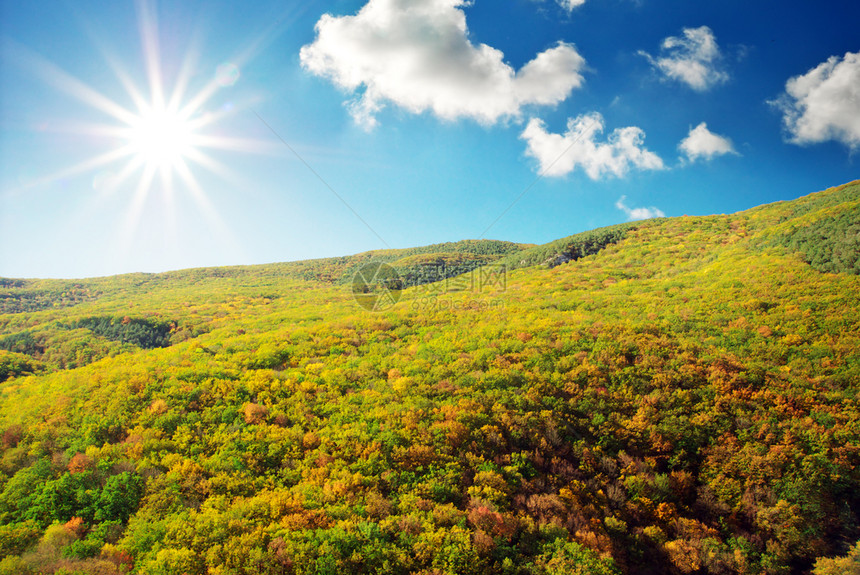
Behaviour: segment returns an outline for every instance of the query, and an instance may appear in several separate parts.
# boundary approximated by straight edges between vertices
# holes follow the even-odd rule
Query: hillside
[[[655,219],[587,232],[540,246],[476,240],[313,261],[66,281],[0,279],[0,573],[282,574],[615,574],[844,573],[857,568],[860,534],[860,241],[860,181],[731,215]],[[389,267],[356,290],[355,274],[370,262]],[[388,295],[385,306],[359,306],[359,302]]]

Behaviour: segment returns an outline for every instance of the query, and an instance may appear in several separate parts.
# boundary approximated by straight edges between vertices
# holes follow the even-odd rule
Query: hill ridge
[[[852,258],[860,181],[794,202],[775,203],[735,214],[657,219],[594,230],[545,244],[492,254],[491,266],[512,263],[503,276],[478,285],[457,278],[395,290],[400,301],[366,310],[339,278],[362,258],[324,267],[208,275],[191,270],[163,277],[123,276],[65,282],[4,280],[0,294],[31,290],[34,308],[0,314],[0,406],[0,573],[230,573],[436,573],[463,575],[811,573],[822,575],[854,560],[860,531],[860,281]],[[404,266],[464,252],[429,251],[387,255]],[[308,270],[330,279],[307,280]]]

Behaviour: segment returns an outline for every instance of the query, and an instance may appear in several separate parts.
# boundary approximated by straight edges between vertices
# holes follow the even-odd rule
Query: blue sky
[[[644,217],[729,213],[769,202],[791,199],[857,178],[860,137],[860,6],[854,0],[766,2],[659,0],[349,0],[322,2],[240,2],[232,0],[136,2],[0,2],[0,277],[86,277],[119,273],[296,260],[483,237],[539,244],[588,229]]]

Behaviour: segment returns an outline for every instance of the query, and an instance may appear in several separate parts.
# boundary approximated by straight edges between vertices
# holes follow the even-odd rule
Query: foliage
[[[540,246],[536,246],[511,255],[504,259],[502,263],[513,269],[543,264],[550,268],[597,253],[608,245],[616,243],[625,237],[628,231],[636,228],[634,223],[621,224],[584,232],[548,243]]]
[[[94,333],[109,340],[132,344],[145,349],[150,349],[158,347],[166,347],[170,342],[171,323],[164,321],[158,322],[146,319],[126,317],[121,318],[107,317],[91,317],[78,320],[73,324],[71,328],[85,328],[90,330]]]
[[[11,523],[0,525],[0,559],[12,555],[20,555],[34,544],[40,537],[41,531],[35,523],[31,522],[26,522],[22,523]]]
[[[9,378],[36,373],[41,370],[41,365],[31,357],[22,353],[12,352],[0,349],[0,383]],[[0,340],[0,346],[1,348],[4,340]]]
[[[322,574],[339,573],[479,575],[813,573],[852,572],[857,548],[841,557],[860,531],[860,276],[823,273],[804,262],[784,239],[833,228],[851,209],[856,183],[801,199],[726,216],[660,219],[572,236],[537,248],[500,242],[467,242],[306,262],[121,276],[72,282],[96,297],[66,305],[0,314],[0,366],[7,366],[0,390],[0,573]],[[507,280],[480,290],[447,289],[454,283],[403,285],[401,302],[382,313],[366,312],[352,297],[350,271],[372,260],[402,268],[511,263]],[[2,290],[60,289],[48,280],[3,280]]]
[[[497,263],[508,255],[520,253],[532,246],[494,240],[464,240],[459,242],[438,244],[424,247],[399,250],[384,250],[368,252],[349,258],[340,274],[340,282],[351,282],[361,268],[370,262],[377,264],[387,264],[396,275],[399,283],[398,287],[412,287],[441,281],[471,272],[485,265]]]
[[[852,210],[843,212],[839,215],[821,219],[812,225],[795,230],[783,237],[783,245],[802,254],[803,258],[816,269],[823,272],[860,274],[860,202]]]
[[[850,549],[847,556],[835,558],[820,558],[816,561],[813,575],[860,575],[860,541]]]
[[[18,355],[34,355],[43,351],[43,349],[30,332],[20,332],[0,338],[0,350],[12,352]],[[12,357],[7,360],[11,361]]]
[[[84,284],[76,282],[41,280],[23,280],[0,278],[0,314],[31,312],[52,308],[68,307],[99,298],[99,293]]]
[[[762,210],[757,214],[760,224],[768,223],[772,226],[762,234],[758,244],[765,247],[781,246],[797,253],[814,268],[822,272],[860,274],[860,200],[860,184],[854,182],[808,196],[782,206],[778,213],[780,218],[761,218]]]

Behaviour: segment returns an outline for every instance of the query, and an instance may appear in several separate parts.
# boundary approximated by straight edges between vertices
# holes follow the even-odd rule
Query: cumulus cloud
[[[648,219],[660,217],[665,217],[665,213],[661,210],[655,207],[647,207],[631,208],[625,204],[626,196],[622,196],[615,204],[617,208],[625,213],[629,221],[632,221]]]
[[[596,180],[605,175],[624,176],[629,169],[654,170],[664,168],[660,157],[643,147],[645,133],[639,127],[627,127],[615,129],[604,142],[598,142],[595,137],[604,130],[604,122],[599,112],[568,119],[567,130],[563,135],[548,132],[543,121],[536,118],[530,120],[520,137],[527,142],[526,154],[538,160],[540,173],[545,176],[559,177],[570,173],[579,167],[592,179]]]
[[[703,122],[690,131],[687,137],[680,142],[679,149],[686,155],[687,159],[693,162],[699,159],[709,160],[717,156],[728,154],[737,154],[730,139],[711,132],[707,127],[707,123]]]
[[[856,149],[860,143],[860,53],[845,53],[843,58],[833,56],[805,74],[789,79],[783,96],[774,103],[784,112],[783,121],[792,142],[797,144],[818,143],[834,139]]]
[[[585,4],[586,0],[555,0],[556,4],[569,13],[573,12],[573,10]],[[542,3],[545,0],[531,0],[534,2]]]
[[[584,4],[586,0],[557,0],[558,4],[563,8],[570,12],[574,9]]]
[[[654,68],[663,73],[667,78],[679,81],[698,91],[705,91],[716,85],[727,81],[729,75],[718,67],[722,57],[715,37],[710,27],[702,26],[698,28],[684,28],[680,37],[668,37],[662,42],[660,55],[656,57],[642,51],[638,53],[647,58]]]
[[[370,0],[355,15],[339,17],[326,14],[316,24],[316,40],[300,49],[300,59],[303,67],[313,74],[327,78],[343,89],[356,95],[348,105],[356,121],[370,129],[376,124],[375,114],[390,102],[415,114],[429,111],[443,119],[469,118],[488,125],[505,118],[519,116],[524,105],[554,105],[566,99],[584,81],[581,72],[586,62],[573,45],[561,42],[541,53],[517,71],[505,62],[503,52],[484,44],[471,43],[462,6],[468,5],[468,0]]]

